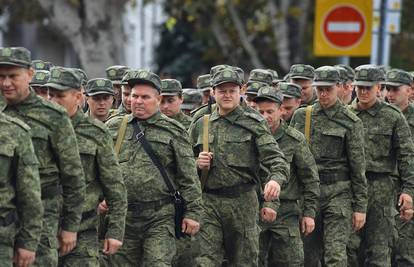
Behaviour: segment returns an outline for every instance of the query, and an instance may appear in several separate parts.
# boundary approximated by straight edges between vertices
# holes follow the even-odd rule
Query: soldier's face
[[[155,88],[149,85],[142,84],[138,84],[133,87],[131,93],[131,106],[132,114],[136,117],[140,119],[147,119],[153,115],[159,110],[159,106],[161,101],[161,97]]]
[[[257,109],[260,113],[266,120],[270,129],[274,133],[277,129],[280,123],[280,119],[282,118],[282,111],[279,104],[276,103],[271,101],[261,101],[255,104],[257,104]]]
[[[76,112],[78,108],[80,102],[82,98],[82,94],[80,90],[71,89],[69,90],[62,91],[51,88],[49,88],[48,92],[48,96],[49,100],[65,108],[68,113],[68,114],[71,118]]]
[[[122,85],[122,102],[124,106],[127,111],[127,112],[131,112],[131,88],[127,85]]]
[[[224,114],[229,112],[235,109],[240,103],[240,86],[236,84],[232,83],[226,83],[219,85],[214,88],[214,96],[217,104],[220,110],[220,114]]]
[[[48,100],[48,91],[47,87],[36,86],[32,86],[32,87],[37,95],[45,99],[46,100]]]
[[[173,116],[179,113],[180,111],[180,107],[183,102],[183,98],[180,96],[176,95],[174,96],[162,96],[160,107],[161,112],[164,114],[169,117]]]
[[[205,90],[207,91],[203,91],[202,94],[202,104],[207,104],[209,100],[210,92],[210,90]]]
[[[320,105],[324,108],[328,108],[332,106],[336,103],[338,95],[337,96],[338,90],[338,86],[336,85],[332,85],[334,86],[317,86],[316,89],[317,95]]]
[[[401,85],[403,86],[388,86],[386,87],[387,93],[387,97],[390,103],[400,108],[405,108],[408,103],[408,101],[411,91],[411,87],[406,85]]]
[[[112,106],[113,100],[114,102],[114,98],[112,95],[108,94],[97,94],[99,95],[89,96],[87,98],[87,102],[89,106],[91,115],[96,118],[104,118],[106,119],[109,113],[109,111]]]
[[[0,90],[5,100],[10,104],[15,104],[20,102],[24,100],[30,93],[29,88],[29,84],[32,79],[34,73],[32,69],[27,69],[19,67],[7,66],[0,66]]]
[[[381,88],[379,84],[372,86],[356,86],[356,89],[357,97],[360,103],[364,105],[369,105],[375,102],[380,91],[380,87]]]
[[[246,95],[246,96],[245,100],[248,106],[252,108],[257,110],[257,106],[256,102],[253,101],[255,97],[254,95],[249,95],[250,94]]]
[[[301,86],[301,99],[302,103],[308,103],[312,100],[314,92],[314,90],[312,84],[313,81],[312,80],[300,79],[292,79],[292,83],[294,83],[300,86]]]
[[[294,112],[299,108],[301,101],[300,99],[296,98],[287,98],[285,97],[281,106],[282,115],[282,119],[286,121],[289,121],[293,115]]]

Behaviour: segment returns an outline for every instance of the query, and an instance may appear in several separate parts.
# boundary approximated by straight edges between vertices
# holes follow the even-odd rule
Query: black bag
[[[188,236],[188,234],[183,233],[181,229],[182,223],[186,209],[186,203],[184,199],[178,190],[176,190],[172,182],[157,156],[155,154],[150,145],[146,139],[144,134],[140,128],[137,120],[135,119],[133,123],[134,131],[134,136],[136,140],[140,142],[143,148],[160,172],[167,187],[172,196],[172,202],[174,203],[175,211],[175,235],[177,239],[179,239]]]

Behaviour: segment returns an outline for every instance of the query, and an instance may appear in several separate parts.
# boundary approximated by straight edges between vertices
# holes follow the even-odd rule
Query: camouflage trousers
[[[258,209],[258,200],[256,192],[254,190],[235,197],[220,196],[209,194],[203,194],[203,207],[202,226],[198,235],[200,249],[200,253],[196,260],[196,266],[201,266],[210,267],[221,266],[224,257],[226,257],[228,263],[226,266],[258,266],[258,244],[259,236],[257,223]]]
[[[261,229],[259,240],[259,267],[299,267],[304,265],[304,261],[303,244],[301,238],[299,227],[299,213],[300,213],[297,201],[285,201],[281,200],[281,204],[278,212],[276,221],[272,224],[260,223]]]
[[[198,241],[194,238],[196,237],[187,237],[183,239],[176,240],[176,248],[177,252],[173,259],[172,264],[173,267],[191,267],[195,266],[195,257],[199,252],[199,246]]]
[[[396,226],[398,233],[398,241],[397,241],[394,253],[395,255],[395,264],[399,267],[405,267],[414,266],[414,220],[407,222],[400,219],[398,214],[395,218],[396,222]]]
[[[99,267],[99,248],[98,235],[96,229],[91,229],[93,230],[89,230],[78,232],[77,237],[77,241],[76,246],[68,255],[59,258],[59,267],[75,267],[79,266],[90,267]]]
[[[125,235],[123,245],[117,253],[109,257],[109,266],[120,267],[134,267],[138,266],[147,267],[158,267],[171,266],[172,259],[176,252],[174,222],[174,217],[175,211],[173,205],[168,204],[163,206],[158,209],[150,209],[144,210],[139,213],[128,211],[126,218]]]
[[[9,225],[4,227],[0,226],[0,267],[12,267],[13,265],[14,247],[16,230],[16,225],[17,224],[13,223]]]
[[[336,192],[339,182],[328,185],[321,184],[321,191],[320,206],[315,219],[315,230],[307,236],[303,236],[304,250],[305,266],[310,267],[324,266],[329,267],[336,267],[347,266],[347,259],[346,248],[352,227],[352,216],[351,193],[346,190],[333,195],[329,192]]]
[[[60,214],[62,200],[60,196],[55,197],[42,200],[42,202],[44,209],[44,213],[42,231],[39,245],[36,254],[36,258],[34,266],[43,267],[54,267],[58,266],[58,239],[57,239]]]

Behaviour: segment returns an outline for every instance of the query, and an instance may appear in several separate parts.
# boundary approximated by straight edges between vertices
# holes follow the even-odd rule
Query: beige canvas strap
[[[311,121],[312,107],[313,109],[312,105],[310,105],[306,107],[305,127],[305,131],[304,133],[307,141],[310,142],[310,135],[311,125]]]
[[[203,144],[203,152],[208,152],[209,150],[209,114],[205,115],[204,114],[203,121]],[[208,175],[208,171],[207,169],[203,169],[202,171],[201,178],[201,185],[202,189],[203,189],[207,180]]]
[[[126,131],[128,119],[128,115],[125,115],[122,120],[120,127],[118,131],[118,133],[114,149],[115,150],[115,154],[118,156],[119,154],[123,139],[124,139]]]

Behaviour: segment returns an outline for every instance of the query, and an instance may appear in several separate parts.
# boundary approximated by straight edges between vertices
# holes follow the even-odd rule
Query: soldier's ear
[[[35,72],[33,68],[31,67],[27,70],[28,72],[28,73],[30,80],[31,81],[33,77]]]

